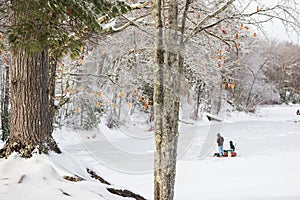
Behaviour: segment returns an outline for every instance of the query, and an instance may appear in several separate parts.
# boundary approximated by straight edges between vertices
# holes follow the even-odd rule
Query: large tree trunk
[[[44,48],[41,52],[30,55],[25,50],[13,51],[11,53],[11,118],[10,122],[11,126],[11,131],[10,136],[2,152],[2,156],[6,156],[15,151],[26,157],[30,157],[33,150],[37,148],[41,152],[46,152],[50,149],[59,152],[59,151],[51,135],[52,133],[52,122],[49,108],[48,89],[48,49]]]
[[[14,0],[16,1],[11,1],[12,5],[10,12],[10,24],[12,28],[11,32],[12,36],[16,38],[16,41],[10,40],[11,65],[10,72],[11,109],[10,126],[10,136],[4,147],[0,152],[1,157],[6,157],[13,152],[18,152],[24,157],[30,157],[35,149],[45,153],[49,150],[60,152],[55,142],[52,137],[52,121],[50,111],[48,91],[49,55],[46,43],[42,46],[38,44],[36,49],[31,46],[36,44],[33,41],[41,40],[40,32],[43,32],[43,24],[39,24],[39,16],[35,16],[35,12],[38,7],[30,7],[30,2]],[[24,24],[36,24],[35,30],[24,30],[24,33],[18,31],[25,27]],[[27,41],[32,43],[28,46],[24,45]]]

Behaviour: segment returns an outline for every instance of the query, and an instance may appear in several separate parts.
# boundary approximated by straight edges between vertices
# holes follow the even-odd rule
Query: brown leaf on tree
[[[134,96],[136,96],[137,92],[137,90],[134,90],[133,95]]]
[[[237,39],[238,41],[239,37],[238,31],[235,35],[235,39]]]
[[[227,34],[228,32],[227,31],[223,29],[222,32],[223,34]]]
[[[125,97],[125,92],[123,90],[120,94],[120,97],[123,98]]]
[[[229,85],[227,81],[225,84],[225,89],[227,90],[229,87]]]
[[[253,34],[254,39],[255,38],[257,37],[257,33],[255,31]]]
[[[232,89],[236,88],[235,87],[235,83],[236,82],[232,81],[231,86]]]
[[[256,12],[259,12],[259,6],[256,7]]]
[[[227,52],[230,52],[230,46],[227,46],[226,49]]]
[[[242,23],[240,26],[241,31],[244,27],[244,24]]]

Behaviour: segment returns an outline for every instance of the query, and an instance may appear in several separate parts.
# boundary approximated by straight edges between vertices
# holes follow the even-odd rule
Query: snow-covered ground
[[[300,117],[295,114],[300,105],[262,106],[255,114],[233,113],[225,115],[222,122],[211,122],[205,121],[189,123],[181,122],[180,127],[180,133],[178,155],[175,199],[182,200],[238,200],[242,199],[251,200],[300,200]],[[153,177],[152,173],[153,163],[153,132],[148,131],[149,127],[131,124],[118,130],[111,130],[101,124],[98,130],[88,132],[71,130],[64,128],[55,132],[55,137],[64,152],[61,156],[55,154],[45,155],[36,155],[31,159],[24,161],[15,155],[6,160],[0,159],[0,200],[29,199],[75,199],[123,199],[108,192],[105,188],[110,186],[97,182],[86,173],[86,167],[91,169],[118,188],[125,188],[140,194],[148,199],[153,199]],[[230,158],[220,158],[212,157],[213,153],[217,151],[216,142],[216,135],[219,131],[224,137],[226,145],[232,139],[237,147],[238,157]],[[75,175],[82,177],[85,181],[75,182],[66,181],[63,177]]]

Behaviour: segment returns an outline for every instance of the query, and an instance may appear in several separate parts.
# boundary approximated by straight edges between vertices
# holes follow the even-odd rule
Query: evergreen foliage
[[[9,27],[8,32],[9,38],[9,42],[13,45],[14,49],[26,49],[30,53],[40,52],[44,47],[48,47],[50,51],[50,55],[57,58],[69,53],[73,58],[79,55],[81,47],[90,34],[101,31],[102,27],[98,19],[104,16],[106,20],[114,17],[120,13],[124,13],[130,10],[130,7],[121,2],[111,3],[104,0],[66,0],[62,1],[58,0],[21,0],[17,1],[12,1],[11,5],[15,13],[20,13],[16,19],[17,26]],[[22,15],[25,11],[27,15]]]

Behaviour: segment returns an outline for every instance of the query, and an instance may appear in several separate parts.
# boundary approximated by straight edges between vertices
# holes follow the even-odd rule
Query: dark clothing
[[[224,138],[222,136],[218,136],[217,140],[218,146],[223,146]]]
[[[235,151],[235,147],[231,141],[230,143],[230,149],[233,151]]]

